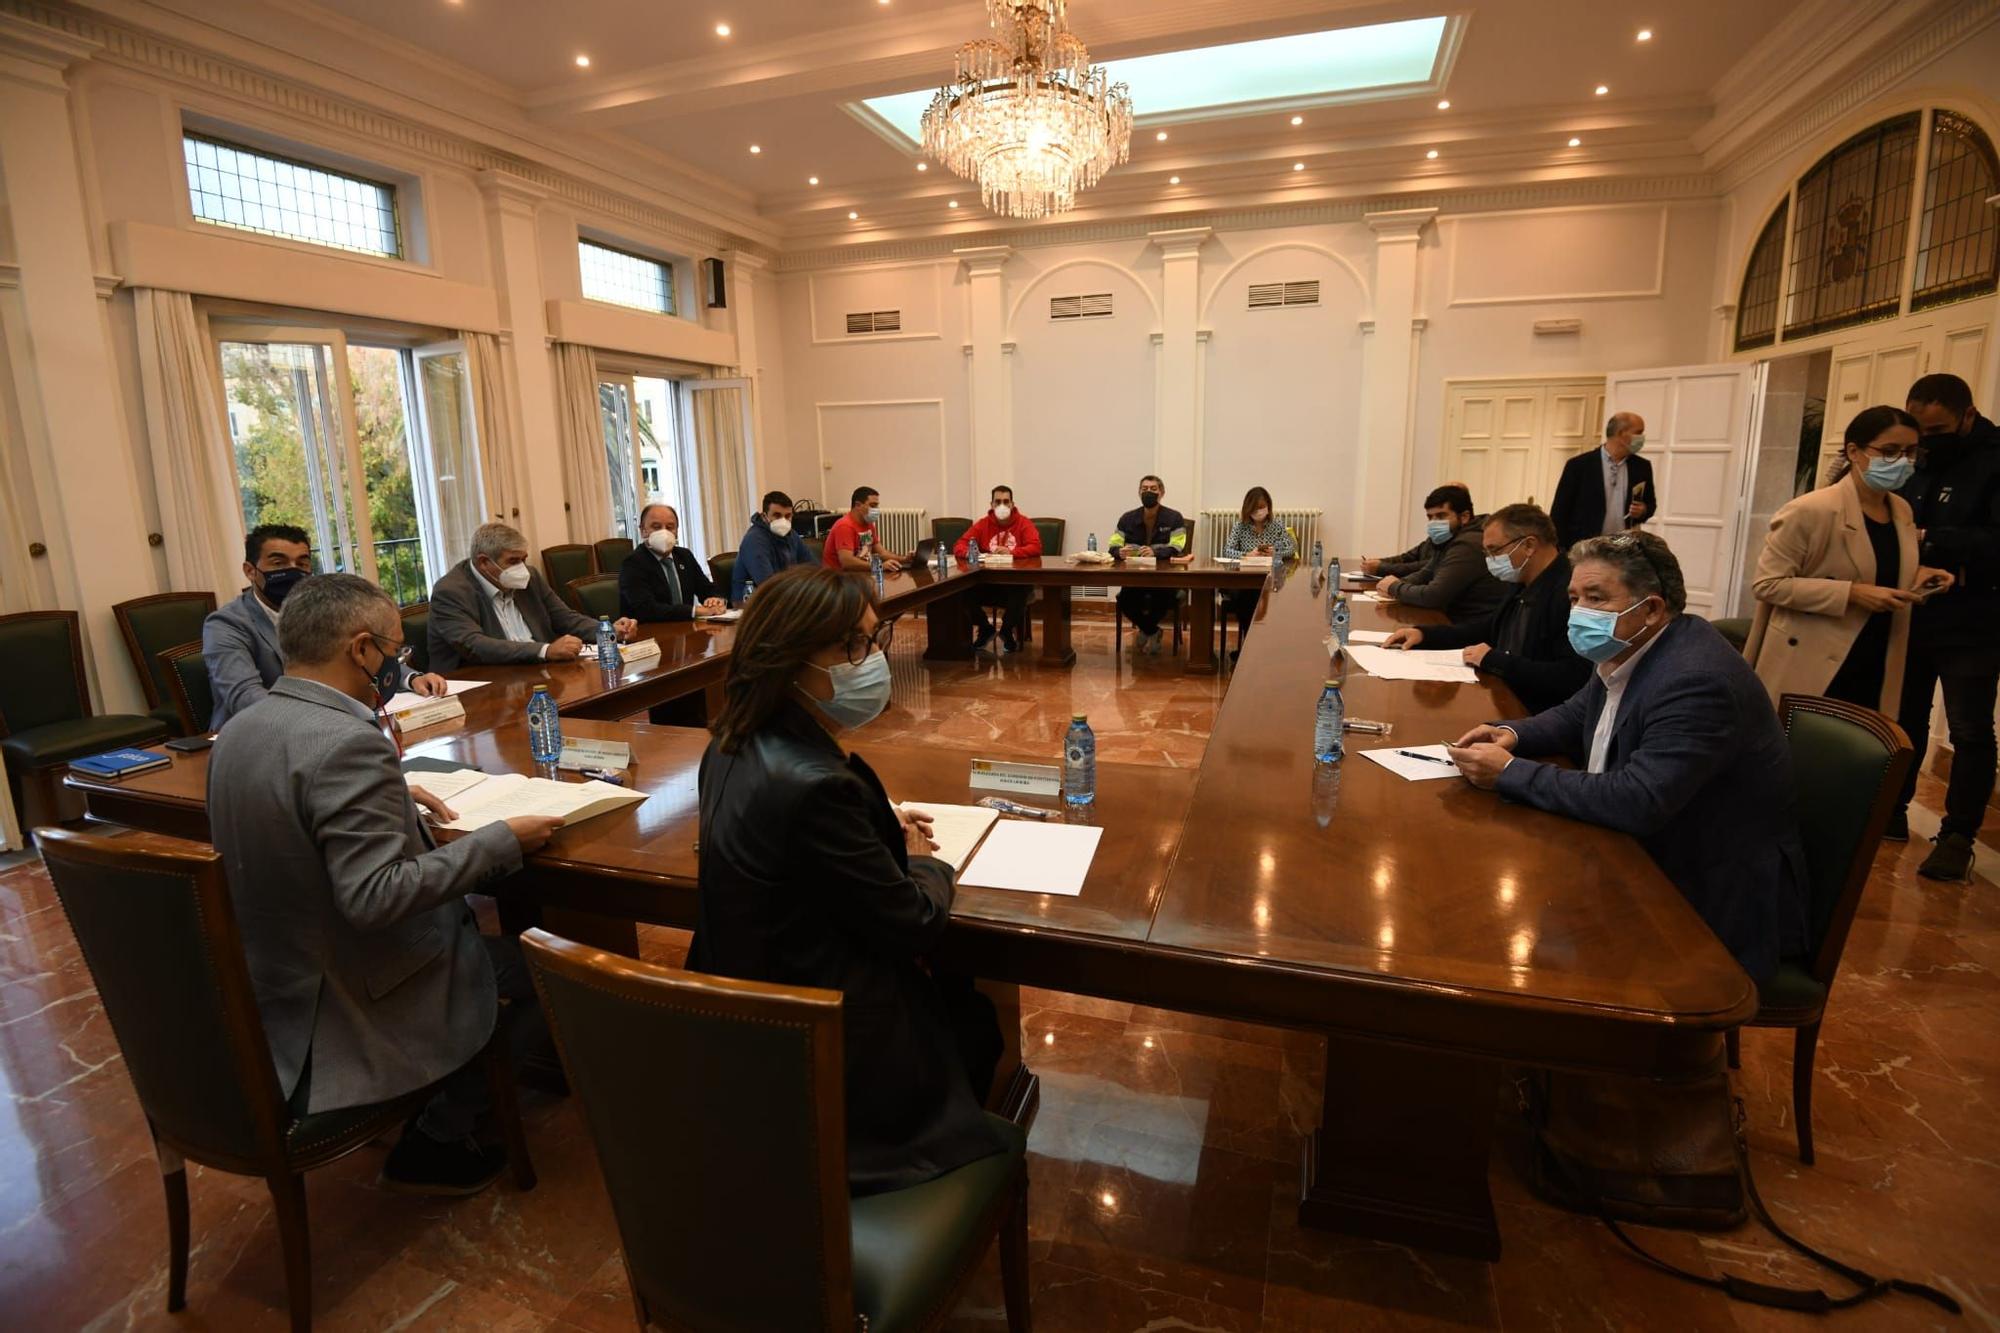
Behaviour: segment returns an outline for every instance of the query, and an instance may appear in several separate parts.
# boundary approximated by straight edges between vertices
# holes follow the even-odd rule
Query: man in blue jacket
[[[1149,475],[1141,479],[1139,491],[1140,507],[1121,515],[1110,541],[1110,553],[1117,559],[1150,556],[1163,563],[1186,563],[1191,560],[1185,517],[1163,504],[1164,484],[1160,478]],[[1118,610],[1134,624],[1139,652],[1157,653],[1161,645],[1160,621],[1175,608],[1179,594],[1173,589],[1126,586],[1117,595]]]
[[[1565,703],[1523,721],[1475,727],[1451,752],[1469,781],[1535,807],[1633,834],[1755,981],[1768,979],[1781,959],[1807,952],[1806,869],[1799,836],[1788,745],[1767,693],[1743,657],[1704,620],[1686,615],[1684,577],[1665,541],[1650,533],[1635,531],[1583,540],[1572,550],[1570,641],[1579,654],[1597,664],[1591,679]],[[1531,756],[1564,757],[1573,769],[1536,761]]]
[[[731,580],[730,603],[741,607],[747,588],[762,583],[784,569],[797,565],[810,565],[812,557],[802,538],[792,530],[793,503],[784,492],[772,491],[763,496],[761,512],[754,516],[740,544]]]

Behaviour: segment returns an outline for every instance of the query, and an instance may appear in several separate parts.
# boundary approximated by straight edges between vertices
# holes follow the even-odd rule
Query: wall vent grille
[[[1109,292],[1055,297],[1050,300],[1050,320],[1070,320],[1111,316],[1113,312],[1113,298]]]
[[[1317,306],[1320,302],[1320,283],[1317,279],[1271,283],[1251,284],[1248,289],[1248,308],[1255,310],[1300,306]]]
[[[861,335],[901,331],[901,314],[899,310],[862,312],[849,313],[846,317],[846,333],[850,335]]]

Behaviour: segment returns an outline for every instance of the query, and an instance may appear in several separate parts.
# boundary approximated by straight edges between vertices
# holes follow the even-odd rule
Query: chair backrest
[[[599,573],[572,580],[568,590],[568,600],[584,614],[593,617],[619,618],[619,579],[616,573]]]
[[[1787,694],[1781,698],[1778,710],[1788,738],[1801,835],[1808,872],[1808,906],[1812,945],[1811,972],[1823,985],[1831,983],[1876,852],[1913,755],[1907,736],[1894,721],[1871,709],[1822,697]]]
[[[952,516],[934,517],[931,521],[931,535],[945,544],[948,548],[955,549],[956,543],[970,529],[973,520],[965,517]]]
[[[599,540],[592,544],[596,572],[615,574],[625,559],[636,547],[632,539],[624,537],[616,537]]]
[[[716,554],[710,557],[708,564],[712,578],[720,591],[720,595],[725,598],[729,597],[734,568],[737,560],[738,552],[730,551]]]
[[[168,679],[171,699],[179,715],[184,734],[199,735],[209,732],[213,712],[212,687],[200,641],[196,640],[164,650],[159,655]]]
[[[428,627],[430,619],[429,602],[423,601],[400,608],[399,614],[402,622],[405,645],[411,649],[409,664],[418,673],[428,672]]]
[[[84,674],[78,615],[71,611],[48,610],[22,612],[0,617],[0,661],[8,664],[0,674],[0,735],[16,733],[47,724],[90,717],[91,711]]]
[[[592,547],[581,544],[567,544],[545,548],[541,554],[544,575],[550,585],[567,599],[570,582],[596,572]]]
[[[1732,647],[1740,651],[1744,648],[1752,628],[1752,619],[1746,618],[1726,618],[1710,620],[1712,625]]]
[[[1032,520],[1041,538],[1044,556],[1053,557],[1063,554],[1066,531],[1066,520],[1061,518]]]
[[[220,855],[205,845],[133,830],[87,832],[47,828],[36,831],[41,853],[145,1113],[160,1137],[197,1159],[234,1170],[256,1169],[281,1157],[285,1111],[258,1011]]]
[[[838,991],[773,986],[680,971],[598,951],[535,929],[520,939],[593,1141],[619,1229],[636,1302],[648,1327],[853,1330],[854,1324],[845,1138],[842,999]]]
[[[819,567],[824,561],[825,537],[811,536],[801,538],[802,543],[809,554],[811,567]]]
[[[204,619],[216,609],[216,598],[212,592],[170,592],[124,601],[111,608],[139,677],[149,707],[158,707],[171,700],[172,690],[159,655],[167,648],[200,638]]]

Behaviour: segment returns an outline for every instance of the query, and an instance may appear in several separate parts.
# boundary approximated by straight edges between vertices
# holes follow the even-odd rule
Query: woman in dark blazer
[[[817,568],[795,566],[760,584],[737,630],[720,714],[700,769],[700,900],[689,968],[737,978],[841,990],[844,996],[847,1132],[850,1187],[856,1195],[907,1188],[1004,1148],[980,1107],[1002,1047],[992,1008],[964,980],[935,976],[922,960],[946,927],[954,886],[951,866],[932,857],[927,821],[898,813],[867,763],[842,751],[835,734],[879,716],[889,699],[888,645],[894,622],[879,622],[868,581]]]

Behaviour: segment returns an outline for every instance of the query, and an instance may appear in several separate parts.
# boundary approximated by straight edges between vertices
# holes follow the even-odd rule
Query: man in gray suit
[[[528,563],[526,538],[510,525],[491,521],[474,532],[472,557],[454,566],[433,588],[430,606],[429,661],[440,672],[471,664],[516,664],[577,659],[587,642],[594,644],[598,623],[567,606]],[[613,626],[621,641],[636,628],[635,620],[621,617]]]
[[[526,1005],[533,995],[513,941],[482,939],[463,895],[492,888],[546,842],[560,821],[519,818],[489,825],[439,848],[419,816],[418,805],[449,820],[444,803],[406,784],[393,745],[374,721],[374,706],[394,689],[402,648],[401,621],[389,596],[360,577],[331,573],[306,580],[288,598],[278,632],[287,670],[263,701],[219,735],[212,754],[207,797],[213,843],[224,859],[257,1001],[281,1087],[300,1116],[384,1101],[443,1080],[440,1087],[383,1165],[384,1184],[416,1193],[469,1194],[485,1188],[504,1166],[504,1154],[480,1146],[471,1135],[487,1104],[484,1074],[474,1062],[493,1032],[501,993]]]
[[[214,700],[209,729],[217,731],[232,717],[263,699],[284,670],[277,631],[284,601],[294,587],[314,572],[309,535],[299,527],[281,524],[261,524],[246,535],[244,573],[249,585],[235,601],[225,604],[205,618],[202,632],[203,656]],[[445,693],[447,686],[442,676],[417,673],[405,667],[398,688],[428,696]]]

